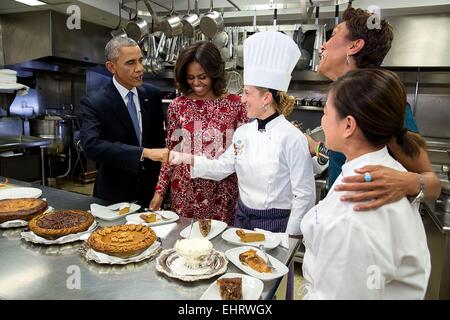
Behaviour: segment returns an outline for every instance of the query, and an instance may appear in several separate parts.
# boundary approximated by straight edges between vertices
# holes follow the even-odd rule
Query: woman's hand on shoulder
[[[365,202],[354,206],[354,211],[363,211],[376,209],[386,204],[395,202],[408,195],[408,191],[411,187],[411,185],[416,186],[417,174],[413,173],[400,171],[379,165],[370,165],[355,170],[358,175],[343,178],[342,184],[334,186],[336,191],[357,191],[357,193],[346,194],[341,197],[341,201],[358,202]],[[369,173],[371,176],[371,182],[366,182],[364,178],[364,173]]]

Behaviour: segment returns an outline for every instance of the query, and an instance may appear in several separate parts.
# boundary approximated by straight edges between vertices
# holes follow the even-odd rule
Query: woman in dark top
[[[347,201],[364,202],[356,205],[354,209],[358,211],[374,209],[388,203],[394,202],[405,196],[414,197],[418,200],[436,200],[440,193],[440,183],[433,171],[426,151],[423,147],[417,160],[405,154],[397,143],[397,139],[393,138],[388,144],[389,150],[393,155],[409,172],[402,172],[379,165],[375,166],[367,166],[356,170],[359,175],[342,179],[343,184],[332,186],[339,191],[361,191],[350,195],[343,196],[340,200]],[[379,67],[390,48],[393,38],[392,28],[386,20],[381,19],[379,28],[368,28],[367,22],[372,14],[362,9],[348,8],[343,15],[343,21],[335,27],[330,39],[322,47],[321,58],[318,71],[334,81],[348,72],[360,68],[375,68]],[[340,173],[342,164],[345,163],[345,157],[341,154],[330,151],[329,175],[330,181],[327,187],[331,188],[334,181]],[[403,131],[402,134],[411,135],[417,134],[417,127],[407,104],[404,126],[409,132]],[[314,154],[320,143],[309,138],[310,150]],[[368,172],[371,176],[371,181],[366,182],[363,175]],[[354,96],[357,98],[357,91]]]

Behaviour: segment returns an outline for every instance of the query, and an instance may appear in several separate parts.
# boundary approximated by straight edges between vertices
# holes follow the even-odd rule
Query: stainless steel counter
[[[446,212],[435,203],[424,203],[422,206],[426,212],[428,212],[431,218],[435,224],[438,229],[443,233],[445,233],[450,234],[450,213]]]
[[[19,149],[23,148],[38,147],[42,147],[47,146],[51,144],[51,140],[30,136],[19,135],[17,136],[0,136],[0,152]]]
[[[450,213],[446,213],[433,203],[421,204],[421,210],[422,218],[426,232],[428,246],[431,257],[431,270],[426,299],[450,299]]]
[[[48,139],[40,138],[31,136],[17,135],[14,136],[0,136],[0,152],[35,147],[40,147],[41,163],[41,181],[42,185],[45,185],[44,150],[46,148],[53,142]]]
[[[0,234],[0,298],[5,299],[153,299],[193,300],[198,299],[213,281],[219,277],[189,283],[166,277],[155,270],[155,259],[121,266],[101,265],[87,261],[79,254],[79,250],[82,245],[80,241],[71,244],[46,246],[33,244],[20,239],[21,228],[14,229],[1,229]],[[45,187],[33,185],[43,190],[43,197],[47,198],[49,205],[57,209],[89,209],[90,203],[109,204],[106,202],[95,198]],[[279,247],[267,252],[288,265],[291,261],[300,243],[299,239],[290,238],[290,250]],[[162,239],[163,249],[172,248],[176,240],[181,238],[179,232],[190,223],[190,219],[182,218],[178,222],[177,226],[166,238]],[[262,299],[272,299],[279,285],[281,278],[275,280],[265,281]],[[212,240],[215,249],[223,252],[235,246],[224,241],[220,235]],[[101,225],[108,225],[125,223],[125,218],[112,222],[97,220]],[[242,272],[229,261],[227,272]],[[12,181],[13,184],[28,185],[22,182]],[[76,282],[78,274],[80,282]]]

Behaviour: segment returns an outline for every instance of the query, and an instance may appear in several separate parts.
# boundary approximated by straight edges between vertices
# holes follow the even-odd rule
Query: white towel
[[[271,235],[279,238],[280,240],[280,245],[285,248],[288,249],[289,249],[289,235],[286,233],[276,233],[261,229],[257,228],[255,228],[254,231],[260,232],[262,233],[271,234]]]
[[[18,95],[22,96],[27,94],[29,89],[29,87],[25,85],[17,83],[4,83],[0,82],[0,89],[7,90],[18,90],[17,95]]]
[[[15,76],[17,75],[17,71],[9,69],[0,69],[0,75],[11,75]]]

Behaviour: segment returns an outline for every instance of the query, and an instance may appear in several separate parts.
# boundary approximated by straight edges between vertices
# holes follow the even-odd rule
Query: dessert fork
[[[267,262],[267,267],[270,268],[273,272],[275,269],[275,268],[272,264],[267,254],[266,253],[265,248],[263,244],[260,244],[259,247],[260,249],[263,253]]]

